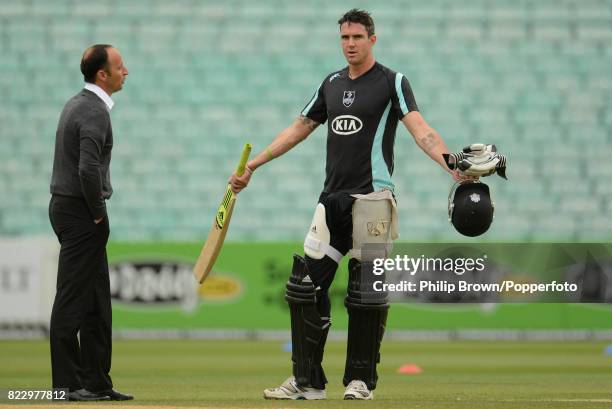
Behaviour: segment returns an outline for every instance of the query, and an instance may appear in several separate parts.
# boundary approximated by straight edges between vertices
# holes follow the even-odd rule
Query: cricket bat
[[[193,269],[194,276],[200,284],[205,280],[212,268],[219,254],[229,227],[230,221],[237,196],[232,190],[230,184],[228,184],[225,193],[217,211],[216,215],[206,241]],[[244,147],[240,160],[236,169],[236,173],[239,177],[244,173],[246,164],[252,148],[251,144],[246,143]]]

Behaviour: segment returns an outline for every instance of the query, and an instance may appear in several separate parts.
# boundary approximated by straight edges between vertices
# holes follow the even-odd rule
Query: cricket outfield
[[[278,341],[132,340],[115,340],[114,345],[114,360],[112,373],[117,389],[135,394],[136,400],[126,404],[117,402],[68,405],[106,408],[142,407],[146,408],[194,407],[207,408],[294,408],[346,408],[350,407],[459,409],[500,408],[612,408],[612,356],[604,354],[607,342],[445,342],[383,342],[382,359],[379,369],[379,383],[373,402],[343,401],[341,381],[345,356],[345,342],[331,341],[327,346],[324,364],[329,380],[327,401],[296,402],[263,400],[261,392],[264,388],[280,384],[289,373],[290,353],[283,350],[283,342]],[[45,389],[50,387],[49,347],[46,341],[0,341],[0,389]],[[64,407],[68,404],[50,404],[43,402],[9,402],[0,400],[0,407]],[[415,364],[423,370],[420,374],[406,375],[397,373],[397,368],[406,363]]]

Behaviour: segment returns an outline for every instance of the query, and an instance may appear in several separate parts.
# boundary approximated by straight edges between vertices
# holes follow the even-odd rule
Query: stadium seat
[[[84,48],[97,41],[118,46],[130,71],[124,90],[112,96],[116,103],[112,113],[115,142],[112,170],[115,192],[111,209],[114,240],[202,240],[214,211],[243,144],[249,140],[257,153],[299,114],[327,73],[346,65],[339,48],[336,22],[345,7],[322,1],[289,5],[277,0],[220,2],[203,1],[103,1],[93,4],[64,0],[0,1],[0,71],[0,139],[0,187],[0,236],[48,233],[46,211],[55,129],[63,104],[83,86],[78,63]],[[534,239],[591,240],[605,238],[612,194],[609,187],[612,132],[612,80],[609,75],[612,64],[612,8],[608,1],[520,1],[509,3],[487,0],[458,4],[444,0],[413,3],[408,7],[400,0],[371,4],[379,37],[375,50],[378,60],[408,76],[421,112],[453,151],[475,141],[495,143],[509,157],[508,182],[487,178],[498,207],[488,239]],[[323,183],[326,123],[295,150],[258,171],[248,192],[249,212],[237,211],[229,240],[301,240]],[[458,236],[446,220],[446,197],[452,181],[417,146],[400,123],[397,130],[394,179],[396,183],[402,240],[456,240]]]

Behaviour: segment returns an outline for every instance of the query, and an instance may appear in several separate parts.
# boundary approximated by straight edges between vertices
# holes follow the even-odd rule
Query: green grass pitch
[[[117,340],[114,344],[112,373],[117,389],[135,394],[136,400],[127,404],[117,402],[88,404],[83,406],[100,408],[192,406],[206,408],[347,408],[351,407],[444,409],[515,408],[612,408],[612,357],[604,354],[606,342],[384,342],[379,373],[379,384],[373,402],[341,401],[343,389],[341,384],[345,355],[345,343],[329,341],[324,362],[329,380],[327,401],[294,402],[262,400],[262,389],[278,385],[289,373],[290,354],[282,350],[283,341],[213,341],[191,340],[155,341]],[[47,341],[0,341],[0,389],[48,388],[50,384],[49,352]],[[414,363],[424,371],[417,375],[400,375],[395,371],[402,363]],[[0,407],[13,407],[17,405],[3,401]],[[40,404],[36,407],[51,407],[51,404]]]

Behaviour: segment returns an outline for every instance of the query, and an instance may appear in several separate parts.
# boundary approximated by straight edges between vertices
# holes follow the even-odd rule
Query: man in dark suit
[[[50,323],[50,340],[53,388],[68,388],[70,400],[131,400],[132,396],[115,391],[110,376],[112,340],[112,321],[109,276],[106,248],[109,232],[109,225],[105,203],[112,193],[109,170],[113,140],[110,111],[114,105],[110,95],[121,90],[128,72],[117,49],[109,45],[98,44],[88,48],[83,55],[80,68],[85,80],[85,88],[67,102],[62,112],[57,129],[53,170],[50,191],[52,195],[49,207],[49,215],[52,227],[61,245],[59,258],[56,293]]]

